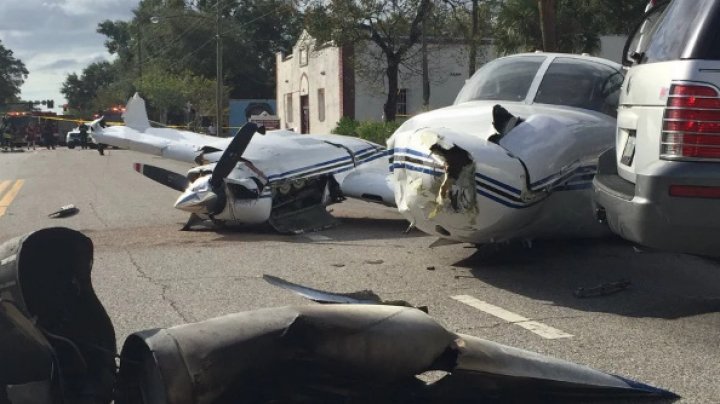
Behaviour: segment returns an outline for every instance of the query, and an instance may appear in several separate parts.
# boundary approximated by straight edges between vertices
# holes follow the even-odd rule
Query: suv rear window
[[[547,57],[541,56],[518,56],[498,59],[486,64],[474,74],[460,91],[454,103],[458,104],[475,100],[521,101],[525,99],[532,83],[540,67]]]
[[[720,59],[720,48],[716,45],[720,39],[720,1],[714,0],[673,0],[662,13],[657,24],[653,26],[652,20],[657,18],[657,14],[650,18],[650,27],[646,26],[644,33],[639,30],[630,38],[631,43],[638,44],[640,34],[650,36],[649,40],[642,40],[648,44],[644,49],[633,49],[629,51],[635,50],[642,55],[640,63],[648,63],[684,59]]]

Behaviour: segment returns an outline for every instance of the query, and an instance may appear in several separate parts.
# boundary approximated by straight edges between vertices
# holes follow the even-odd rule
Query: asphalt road
[[[715,262],[691,256],[641,251],[617,239],[534,242],[532,248],[516,246],[477,250],[462,244],[428,249],[434,239],[414,230],[405,235],[407,223],[392,209],[351,200],[331,207],[342,225],[326,231],[298,236],[278,235],[263,227],[229,231],[180,231],[187,214],[171,208],[177,193],[136,174],[130,165],[137,161],[183,171],[187,166],[127,151],[109,150],[104,157],[93,151],[59,149],[0,154],[0,188],[7,179],[5,195],[12,186],[16,193],[0,218],[0,241],[48,226],[66,226],[83,232],[95,242],[94,285],[115,326],[119,344],[133,331],[202,320],[219,315],[264,307],[308,303],[301,298],[264,282],[261,275],[269,274],[317,288],[345,293],[369,288],[385,299],[401,299],[429,307],[430,314],[450,329],[583,364],[672,390],[683,397],[685,402],[720,402],[720,266]],[[578,298],[573,294],[579,287],[589,288],[622,279],[632,282],[628,289],[606,297]],[[64,219],[48,219],[47,214],[70,202],[80,209],[79,215]]]

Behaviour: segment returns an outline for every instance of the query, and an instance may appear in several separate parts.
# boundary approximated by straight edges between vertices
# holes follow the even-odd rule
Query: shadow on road
[[[720,265],[714,261],[686,255],[657,252],[640,251],[622,240],[609,238],[601,240],[544,241],[529,248],[518,245],[509,245],[496,248],[489,246],[483,247],[471,256],[456,263],[455,266],[469,268],[473,276],[489,284],[530,298],[552,302],[557,305],[583,311],[612,313],[632,317],[647,317],[672,319],[720,311]],[[573,293],[580,287],[587,289],[618,280],[627,280],[631,282],[629,288],[610,295],[594,297],[579,298]]]
[[[318,241],[326,237],[326,241],[341,242],[372,240],[382,240],[409,237],[422,237],[427,235],[417,230],[413,230],[407,233],[408,223],[405,219],[352,218],[338,218],[339,224],[331,228],[314,232],[309,232],[297,235],[280,234],[268,225],[232,227],[218,229],[210,228],[193,231],[204,232],[214,232],[220,236],[216,240],[223,241],[252,242],[267,241],[283,241],[297,243],[304,243],[315,242],[311,239],[316,236]]]

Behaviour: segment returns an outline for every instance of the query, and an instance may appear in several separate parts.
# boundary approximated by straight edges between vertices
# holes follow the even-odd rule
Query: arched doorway
[[[300,98],[300,105],[301,133],[305,134],[310,133],[310,118],[309,95],[309,82],[306,74],[301,75]]]

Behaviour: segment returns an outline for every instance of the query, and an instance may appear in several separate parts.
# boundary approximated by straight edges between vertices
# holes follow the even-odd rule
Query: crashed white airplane
[[[186,176],[138,163],[136,170],[183,193],[174,206],[192,213],[190,225],[197,219],[208,219],[221,223],[261,223],[267,221],[280,232],[294,233],[327,227],[333,221],[324,206],[351,196],[396,207],[415,227],[442,238],[477,244],[548,237],[586,237],[607,234],[606,228],[596,223],[591,210],[591,183],[600,153],[613,146],[617,97],[623,77],[620,65],[603,59],[575,55],[534,53],[500,58],[483,66],[465,85],[453,106],[419,115],[405,122],[388,141],[388,148],[356,138],[330,135],[300,135],[287,131],[272,131],[263,136],[253,136],[259,128],[248,123],[233,139],[221,139],[180,130],[150,127],[142,99],[137,95],[128,102],[124,127],[101,128],[94,123],[95,137],[98,142],[182,161],[207,164],[191,169]]]
[[[416,116],[401,126],[387,143],[392,153],[392,168],[396,184],[395,195],[399,211],[420,230],[443,238],[478,244],[520,239],[527,240],[544,237],[590,237],[607,233],[594,219],[591,202],[591,183],[596,170],[599,153],[613,146],[618,92],[623,80],[621,66],[603,59],[574,55],[533,53],[501,58],[486,64],[466,83],[452,106]]]
[[[183,193],[175,203],[175,207],[193,214],[186,228],[202,220],[210,220],[218,224],[257,224],[267,222],[280,232],[293,233],[322,229],[333,224],[334,220],[326,210],[325,205],[343,200],[346,196],[369,199],[390,204],[393,198],[385,157],[387,153],[384,147],[358,138],[334,135],[299,135],[290,131],[266,131],[249,122],[232,138],[219,138],[176,129],[151,127],[146,113],[144,100],[136,94],[127,104],[124,118],[126,126],[100,128],[99,120],[92,123],[97,142],[186,162],[203,164],[192,169],[185,176],[157,167],[137,163],[135,169],[148,177]],[[254,136],[258,131],[265,136]]]

